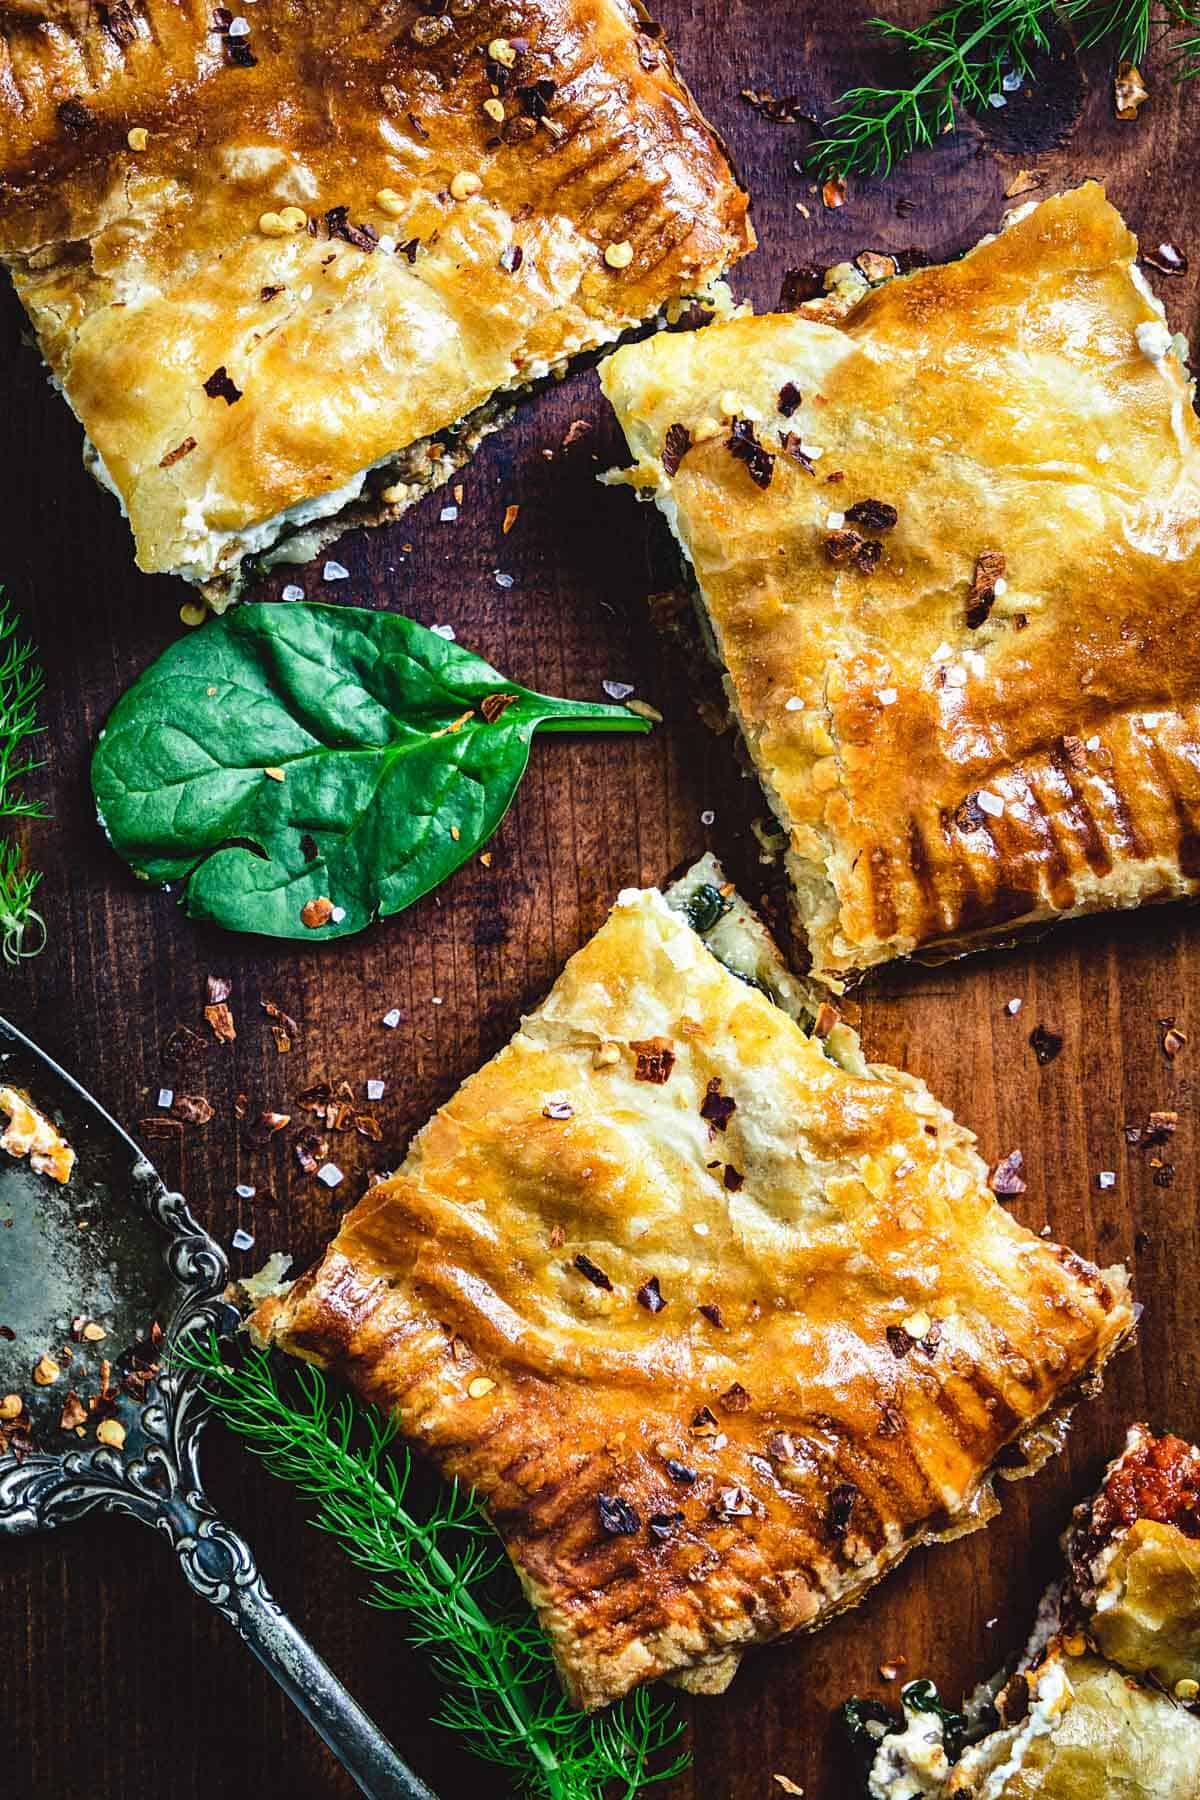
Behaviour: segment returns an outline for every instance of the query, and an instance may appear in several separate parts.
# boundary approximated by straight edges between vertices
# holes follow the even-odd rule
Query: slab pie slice
[[[1068,1572],[1047,1594],[1029,1642],[1012,1674],[984,1684],[957,1718],[940,1706],[930,1683],[920,1680],[905,1689],[899,1718],[870,1702],[851,1703],[846,1712],[863,1755],[867,1800],[1134,1800],[1200,1800],[1200,1449],[1170,1434],[1156,1439],[1145,1425],[1134,1425],[1095,1496],[1081,1505],[1064,1540]]]
[[[660,338],[619,351],[601,375],[636,461],[627,478],[662,508],[693,571],[706,631],[767,796],[784,831],[797,918],[817,977],[834,987],[893,957],[953,955],[1065,916],[1195,894],[1200,881],[1200,429],[1179,351],[1136,265],[1137,241],[1092,183],[1039,204],[954,264],[923,269],[872,288],[851,268],[832,294],[796,314],[733,318],[696,335]]]
[[[995,1510],[991,1475],[1030,1472],[1058,1445],[1064,1415],[1133,1325],[1125,1271],[1102,1271],[1020,1226],[995,1200],[972,1138],[914,1077],[864,1062],[853,1032],[784,970],[763,928],[709,860],[670,893],[629,889],[514,1038],[418,1134],[400,1171],[366,1193],[314,1270],[254,1315],[256,1334],[341,1375],[365,1398],[398,1414],[408,1439],[484,1499],[552,1645],[569,1695],[592,1709],[657,1676],[718,1692],[747,1647],[818,1625],[856,1601],[915,1545],[978,1528]]]
[[[303,561],[349,526],[391,518],[458,467],[522,392],[687,295],[700,294],[754,242],[744,195],[651,21],[628,0],[454,0],[445,4],[257,0],[242,11],[201,0],[8,0],[0,6],[0,247],[53,376],[87,433],[86,458],[129,515],[141,568],[184,575],[218,607],[238,591],[253,558]]]

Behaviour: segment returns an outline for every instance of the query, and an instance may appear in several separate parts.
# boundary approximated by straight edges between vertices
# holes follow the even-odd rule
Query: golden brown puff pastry
[[[658,500],[691,563],[735,712],[788,841],[792,888],[817,975],[835,986],[867,966],[910,953],[952,954],[1054,917],[1192,894],[1200,883],[1200,432],[1187,377],[1157,304],[1135,268],[1136,240],[1092,183],[1036,206],[952,265],[922,269],[843,302],[816,301],[806,316],[736,317],[690,337],[663,337],[619,351],[601,374],[636,460],[628,479]]]
[[[753,243],[745,197],[653,27],[630,0],[449,0],[443,12],[424,4],[259,0],[242,14],[204,0],[118,0],[102,8],[66,0],[0,0],[0,247],[54,376],[86,430],[94,468],[129,513],[142,569],[182,573],[219,606],[238,588],[243,558],[289,538],[287,560],[302,559],[351,523],[388,517],[451,473],[500,416],[496,397],[519,390],[706,285]]]
[[[513,1040],[422,1129],[399,1172],[367,1192],[317,1267],[255,1314],[256,1333],[343,1376],[367,1399],[399,1413],[406,1436],[483,1497],[551,1642],[570,1696],[590,1709],[658,1676],[713,1692],[727,1684],[745,1647],[819,1624],[850,1604],[916,1544],[977,1528],[996,1508],[988,1482],[1002,1450],[1007,1473],[1039,1464],[1057,1441],[1055,1421],[1132,1327],[1125,1272],[1099,1270],[1019,1226],[994,1199],[972,1138],[914,1077],[863,1062],[854,1036],[826,1003],[806,1032],[794,988],[775,991],[761,929],[714,871],[671,895],[628,889]],[[689,916],[740,973],[718,961]]]
[[[904,1692],[898,1721],[872,1705],[852,1704],[854,1734],[867,1749],[866,1790],[870,1800],[1160,1800],[1200,1800],[1200,1682],[1196,1678],[1200,1627],[1200,1450],[1171,1435],[1156,1440],[1144,1425],[1135,1425],[1095,1496],[1078,1507],[1063,1542],[1069,1573],[1044,1600],[1034,1633],[1012,1678],[997,1677],[967,1703],[964,1719],[946,1715],[928,1682],[914,1682]],[[961,1748],[963,1733],[976,1740]]]

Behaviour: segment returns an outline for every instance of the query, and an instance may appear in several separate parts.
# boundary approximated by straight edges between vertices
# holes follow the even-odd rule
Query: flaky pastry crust
[[[764,994],[729,972],[658,892],[629,890],[510,1043],[423,1128],[398,1173],[372,1189],[346,1218],[320,1265],[254,1315],[255,1333],[344,1376],[362,1396],[399,1414],[407,1438],[483,1497],[549,1637],[570,1695],[591,1708],[657,1676],[712,1690],[726,1685],[744,1648],[823,1621],[855,1600],[917,1543],[975,1528],[995,1509],[988,1478],[999,1458],[1014,1473],[1048,1453],[1051,1421],[1132,1328],[1125,1272],[1097,1269],[1019,1226],[994,1199],[972,1140],[918,1080],[886,1066],[850,1073]]]
[[[450,0],[444,13],[408,0],[329,5],[317,0],[259,0],[240,17],[205,0],[9,0],[0,6],[0,246],[45,356],[130,518],[141,568],[182,572],[219,603],[237,588],[243,555],[271,544],[288,509],[307,508],[308,549],[353,522],[389,516],[451,472],[495,418],[494,397],[523,387],[704,286],[753,243],[745,198],[654,28],[629,0]]]
[[[629,479],[658,499],[692,564],[735,710],[766,790],[789,837],[789,870],[815,973],[834,986],[894,956],[952,954],[1068,914],[1194,895],[1200,882],[1200,429],[1161,311],[1136,269],[1137,243],[1095,183],[1040,204],[957,262],[893,279],[845,307],[821,301],[809,316],[736,317],[697,335],[629,346],[608,361],[601,377],[637,460]]]

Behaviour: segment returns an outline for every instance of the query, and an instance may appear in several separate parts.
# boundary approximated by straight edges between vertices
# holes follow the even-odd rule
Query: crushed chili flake
[[[661,1293],[660,1279],[656,1276],[648,1278],[637,1290],[636,1297],[638,1303],[652,1314],[656,1314],[665,1308],[668,1303]]]
[[[783,417],[790,418],[801,404],[802,398],[801,392],[793,382],[787,381],[780,389],[777,398],[777,409]]]
[[[1045,178],[1044,173],[1021,169],[1010,181],[1004,190],[1004,198],[1013,198],[1035,190],[1042,185]]]
[[[330,238],[338,238],[367,254],[374,252],[378,244],[378,234],[373,226],[366,224],[356,224],[349,219],[349,209],[345,204],[328,209],[324,215],[326,228]]]
[[[71,97],[58,104],[57,117],[64,130],[72,137],[77,139],[85,135],[96,126],[96,117],[86,105],[76,97]]]
[[[215,1110],[208,1098],[198,1095],[182,1094],[175,1097],[171,1109],[174,1116],[185,1123],[197,1126],[203,1126],[210,1122],[214,1115]]]
[[[844,1537],[849,1527],[855,1503],[858,1497],[858,1490],[850,1483],[841,1483],[834,1487],[829,1498],[827,1521],[830,1532],[836,1537]]]
[[[583,1252],[576,1254],[573,1266],[595,1286],[609,1292],[613,1292],[613,1284],[607,1274],[590,1258]]]
[[[811,458],[804,449],[803,441],[797,433],[787,432],[779,435],[779,450],[811,475],[815,475],[815,468]]]
[[[790,124],[814,121],[811,109],[804,110],[800,95],[778,96],[768,91],[760,91],[747,87],[740,90],[740,98],[762,117],[772,122]]]
[[[225,400],[226,404],[232,406],[242,397],[242,392],[233,381],[224,365],[220,365],[203,383],[203,389],[210,398],[220,398]]]
[[[691,1430],[700,1435],[711,1435],[716,1433],[718,1429],[718,1422],[716,1416],[707,1405],[702,1405],[694,1415],[691,1422]]]
[[[676,422],[671,424],[665,433],[661,458],[661,465],[665,474],[669,477],[674,477],[684,457],[692,446],[691,433],[683,423]]]
[[[727,447],[732,455],[744,465],[751,478],[758,487],[764,490],[770,486],[774,468],[774,457],[758,441],[753,422],[743,418],[735,418],[731,424]]]
[[[847,508],[844,517],[849,522],[874,532],[892,530],[898,522],[898,512],[895,506],[875,498],[866,498]]]
[[[314,1176],[322,1165],[328,1147],[326,1138],[313,1126],[304,1126],[293,1138],[293,1150],[297,1161],[303,1173]]]
[[[1172,242],[1162,242],[1154,249],[1141,248],[1140,253],[1141,260],[1162,274],[1172,276],[1185,276],[1189,267],[1187,255]]]
[[[662,1036],[649,1039],[630,1042],[630,1048],[636,1055],[635,1080],[663,1086],[669,1079],[676,1061],[672,1041]]]
[[[237,1036],[235,1024],[231,1010],[225,1002],[216,1004],[206,1005],[204,1009],[205,1016],[217,1040],[223,1042],[233,1042]]]
[[[169,451],[161,458],[158,466],[162,469],[168,469],[188,455],[197,447],[197,440],[193,437],[189,436],[173,449]]]
[[[327,896],[318,896],[305,903],[300,912],[301,921],[308,929],[319,929],[331,921],[334,910],[333,903]]]
[[[698,1311],[718,1329],[725,1329],[725,1324],[720,1306],[714,1303],[705,1303],[698,1306]]]
[[[844,176],[837,175],[827,178],[821,187],[821,196],[824,207],[829,210],[836,210],[845,205],[847,200],[847,184]]]
[[[1179,1116],[1177,1111],[1150,1111],[1144,1138],[1146,1143],[1164,1142],[1176,1132]]]
[[[724,1410],[736,1413],[746,1411],[751,1402],[751,1397],[747,1389],[739,1382],[735,1381],[726,1391],[719,1396],[719,1400]]]
[[[968,628],[974,630],[983,625],[988,617],[997,596],[997,585],[1004,577],[1007,565],[1005,554],[990,548],[978,553],[967,601],[966,622]]]
[[[597,1506],[601,1525],[608,1535],[635,1535],[640,1528],[640,1519],[636,1508],[618,1496],[601,1493],[597,1495]]]
[[[684,1522],[684,1513],[680,1510],[669,1512],[651,1514],[648,1523],[651,1534],[661,1540],[669,1538],[678,1526]]]
[[[913,1347],[914,1340],[901,1328],[897,1326],[887,1326],[886,1331],[886,1340],[891,1351],[897,1360],[902,1360]]]
[[[357,1134],[375,1142],[382,1141],[382,1128],[377,1119],[371,1114],[363,1112],[355,1113],[353,1124]]]
[[[1063,1045],[1062,1035],[1051,1030],[1040,1022],[1029,1035],[1029,1043],[1034,1052],[1037,1063],[1041,1066],[1045,1066],[1053,1062],[1061,1052]]]
[[[1186,1045],[1188,1041],[1187,1034],[1177,1028],[1171,1020],[1162,1021],[1163,1031],[1161,1041],[1162,1050],[1169,1060],[1174,1060]]]
[[[963,798],[953,813],[953,820],[958,829],[965,833],[980,829],[984,823],[985,815],[978,802],[977,793],[971,793]]]
[[[486,723],[495,723],[509,707],[517,703],[519,696],[513,693],[493,693],[485,696],[480,704],[480,712]]]
[[[723,1185],[727,1191],[734,1192],[739,1191],[744,1182],[744,1175],[732,1165],[726,1163],[723,1170]]]
[[[702,1116],[714,1130],[725,1132],[730,1118],[736,1109],[736,1101],[730,1096],[721,1094],[721,1077],[711,1077],[708,1082],[705,1096],[699,1109]]]
[[[697,1480],[697,1471],[676,1458],[667,1458],[665,1466],[668,1474],[672,1480],[682,1485],[691,1485]]]
[[[999,1162],[989,1174],[988,1185],[994,1193],[1004,1196],[1025,1193],[1027,1185],[1023,1177],[1023,1153],[1019,1150],[1015,1150]]]
[[[824,270],[815,265],[789,269],[785,271],[782,281],[778,306],[779,311],[794,311],[812,299],[821,297],[824,292]]]
[[[738,1485],[732,1485],[719,1490],[712,1510],[717,1517],[730,1518],[750,1516],[753,1509],[745,1489]]]
[[[511,244],[502,251],[500,258],[500,266],[506,273],[515,274],[521,268],[524,258],[524,252],[522,246],[518,244]]]
[[[265,1142],[291,1123],[291,1115],[274,1111],[262,1111],[250,1129],[250,1135],[258,1141]]]
[[[60,1430],[72,1431],[85,1424],[88,1416],[76,1392],[72,1389],[68,1394],[61,1413],[59,1422]]]
[[[865,574],[871,573],[881,560],[883,553],[883,543],[877,539],[864,539],[858,531],[851,529],[836,529],[828,533],[824,540],[824,549],[827,559],[836,566],[851,564]]]

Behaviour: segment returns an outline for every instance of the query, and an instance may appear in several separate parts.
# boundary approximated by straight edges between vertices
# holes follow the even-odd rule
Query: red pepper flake
[[[739,1517],[751,1516],[753,1509],[745,1489],[737,1484],[720,1489],[712,1508],[713,1513],[720,1518],[729,1519]]]
[[[771,122],[789,124],[814,122],[811,110],[805,111],[800,97],[795,95],[785,97],[777,96],[767,91],[758,91],[748,87],[740,90],[740,98],[758,114]]]
[[[735,1381],[724,1393],[719,1396],[719,1401],[725,1411],[737,1413],[746,1411],[751,1403],[751,1397],[748,1391],[741,1383]]]
[[[375,1142],[382,1142],[382,1129],[378,1121],[373,1115],[363,1112],[355,1113],[353,1124],[357,1134]]]
[[[655,1276],[650,1278],[638,1288],[636,1295],[637,1302],[652,1314],[656,1314],[664,1309],[668,1303],[662,1295],[659,1278]]]
[[[725,1329],[725,1324],[721,1311],[720,1306],[714,1303],[706,1303],[698,1306],[698,1311],[718,1329]]]
[[[826,179],[821,188],[822,204],[829,210],[836,210],[845,205],[847,200],[847,183],[842,175],[835,175]]]
[[[977,793],[971,793],[964,797],[954,812],[953,820],[957,828],[964,833],[969,833],[984,827],[985,815],[978,802]]]
[[[879,539],[864,539],[856,530],[837,530],[829,533],[824,540],[824,548],[827,559],[836,566],[852,564],[865,574],[872,573],[883,556],[883,545]]]
[[[77,140],[92,131],[96,125],[96,117],[86,105],[76,97],[70,97],[59,104],[56,110],[58,121],[69,136]]]
[[[507,709],[518,701],[519,696],[513,693],[493,693],[485,696],[480,705],[480,712],[486,723],[496,723]]]
[[[215,1110],[209,1100],[203,1096],[183,1094],[176,1097],[172,1107],[172,1114],[185,1123],[197,1126],[204,1126],[213,1118]]]
[[[844,1537],[849,1527],[855,1503],[858,1497],[858,1490],[850,1484],[844,1483],[834,1487],[830,1494],[827,1521],[828,1527],[832,1535],[838,1538]]]
[[[224,365],[220,365],[203,383],[204,392],[211,398],[223,398],[226,404],[232,406],[242,397],[242,392],[233,381]]]
[[[672,1042],[663,1036],[630,1042],[630,1048],[636,1055],[635,1080],[663,1086],[670,1078],[676,1059]]]
[[[1062,1035],[1051,1030],[1043,1024],[1039,1023],[1030,1034],[1029,1041],[1037,1062],[1041,1066],[1045,1066],[1053,1062],[1061,1052],[1063,1045]]]
[[[235,1040],[237,1034],[232,1013],[228,1005],[223,1002],[204,1007],[205,1017],[218,1041],[231,1042]]]
[[[892,504],[874,498],[867,498],[847,508],[845,512],[846,520],[873,532],[892,530],[898,522],[898,511]]]
[[[404,257],[411,267],[415,263],[420,246],[420,239],[415,237],[401,243],[397,246],[396,255]],[[503,266],[503,256],[501,260]]]
[[[284,286],[280,284],[264,285],[260,290],[260,302],[266,304],[279,294],[285,291]]]
[[[263,1011],[273,1023],[271,1027],[274,1037],[277,1051],[281,1054],[289,1052],[295,1039],[299,1037],[299,1028],[295,1020],[272,1000],[265,999],[260,1002]]]
[[[734,1099],[721,1093],[721,1078],[713,1077],[708,1082],[705,1097],[700,1106],[700,1114],[714,1130],[724,1132],[732,1115],[736,1109],[736,1103]]]
[[[674,1481],[682,1485],[691,1485],[697,1480],[697,1471],[677,1459],[667,1457],[665,1465],[669,1477]]]
[[[966,614],[966,624],[969,629],[977,629],[987,620],[996,597],[996,583],[1005,575],[1007,564],[1005,554],[997,550],[985,549],[977,555],[971,587],[968,594]]]
[[[99,9],[103,27],[118,46],[125,47],[137,40],[139,33],[135,14],[129,0],[115,0],[114,4]]]
[[[273,1111],[262,1111],[247,1133],[253,1140],[262,1143],[269,1141],[271,1137],[286,1127],[291,1121],[291,1115]]]
[[[661,458],[661,463],[664,473],[669,477],[673,477],[677,473],[682,460],[692,446],[691,434],[687,427],[677,422],[670,425],[665,434]]]
[[[678,1526],[684,1522],[684,1513],[679,1510],[667,1513],[656,1513],[651,1515],[648,1522],[651,1535],[661,1541],[670,1538]]]
[[[1164,1054],[1169,1060],[1174,1060],[1188,1042],[1187,1034],[1176,1027],[1172,1019],[1160,1020],[1162,1028],[1161,1048]]]
[[[158,466],[162,469],[168,469],[188,455],[197,447],[197,440],[193,437],[189,436],[173,449],[169,451],[161,458]]]
[[[745,465],[751,478],[758,487],[764,490],[769,487],[773,476],[774,458],[758,441],[753,422],[747,419],[737,418],[732,423],[727,445],[731,454]]]
[[[309,929],[318,929],[330,922],[334,910],[332,901],[326,896],[318,896],[305,903],[300,913],[301,922]]]
[[[809,301],[821,297],[824,292],[824,270],[814,264],[785,271],[782,281],[778,307],[779,311],[795,311]]]
[[[1162,242],[1154,249],[1142,248],[1140,252],[1141,260],[1162,274],[1170,276],[1183,276],[1187,274],[1189,265],[1186,254],[1172,242]]]
[[[358,225],[349,220],[349,207],[342,205],[328,209],[325,214],[325,225],[330,238],[338,238],[368,254],[373,253],[378,246],[378,232],[369,224]]]
[[[1136,1133],[1129,1141],[1136,1144],[1141,1136],[1146,1144],[1166,1142],[1177,1130],[1179,1116],[1177,1111],[1150,1111],[1144,1134],[1138,1133],[1136,1127],[1127,1129],[1127,1138],[1131,1129]]]
[[[574,1267],[598,1288],[609,1292],[613,1292],[613,1284],[606,1273],[584,1253],[578,1253],[574,1259]]]
[[[601,1493],[597,1495],[597,1506],[601,1525],[606,1533],[616,1536],[636,1534],[640,1528],[640,1519],[636,1508],[618,1496]]]
[[[723,1185],[727,1191],[734,1192],[739,1191],[744,1182],[744,1175],[732,1165],[726,1164],[723,1171]]]
[[[312,1125],[302,1127],[293,1140],[293,1150],[297,1161],[303,1173],[307,1175],[315,1175],[324,1162],[328,1148],[327,1139]]]
[[[787,381],[781,388],[777,397],[777,408],[780,414],[786,418],[790,418],[801,404],[802,398],[801,392],[793,382]]]
[[[718,1422],[716,1416],[707,1405],[702,1405],[694,1415],[691,1422],[691,1429],[699,1435],[715,1435],[718,1429]]]
[[[1025,1192],[1027,1185],[1023,1177],[1023,1153],[1019,1150],[1015,1150],[999,1162],[988,1176],[988,1184],[992,1191],[998,1195],[1005,1196],[1017,1195]]]
[[[886,1340],[893,1355],[897,1360],[901,1360],[908,1355],[913,1346],[914,1340],[901,1328],[897,1326],[887,1326],[886,1331]]]
[[[798,434],[792,432],[780,433],[779,442],[780,450],[809,474],[815,476],[814,464],[803,448],[802,440]]]

